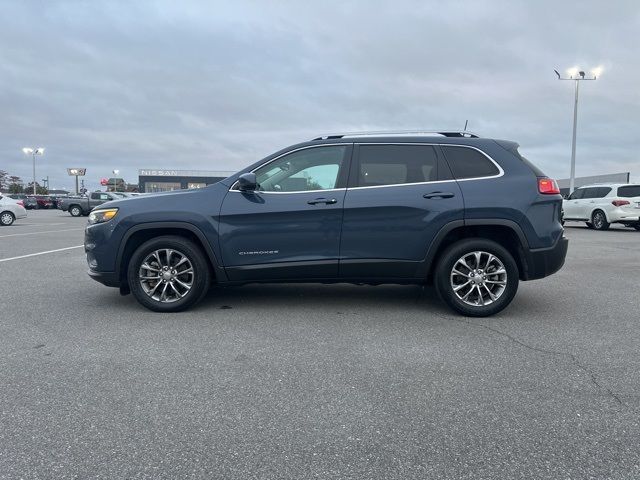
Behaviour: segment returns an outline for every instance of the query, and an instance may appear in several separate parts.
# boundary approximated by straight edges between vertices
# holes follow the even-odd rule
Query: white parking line
[[[24,223],[20,222],[15,224],[16,227],[38,226],[51,226],[64,225],[68,225],[68,223]]]
[[[73,231],[82,231],[85,229],[81,229],[75,228],[73,229],[66,229],[51,231],[46,231],[34,232],[24,233],[12,234],[4,235],[0,235],[0,238],[12,237],[19,236],[32,235],[50,233],[64,232]]]
[[[83,245],[79,245],[77,246],[67,247],[59,249],[52,250],[40,252],[24,255],[19,256],[0,259],[0,262],[5,262],[20,259],[36,256],[52,253],[69,250],[73,249],[82,248],[85,246]]]

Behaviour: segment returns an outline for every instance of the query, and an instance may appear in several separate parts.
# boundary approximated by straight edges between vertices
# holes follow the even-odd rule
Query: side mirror
[[[255,191],[258,187],[255,173],[250,172],[242,174],[238,178],[238,187],[240,191],[246,192]]]

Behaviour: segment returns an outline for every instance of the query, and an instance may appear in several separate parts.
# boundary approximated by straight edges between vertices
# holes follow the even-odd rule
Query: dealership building
[[[219,181],[235,173],[230,171],[212,171],[190,170],[158,169],[140,169],[138,173],[138,183],[140,192],[160,192],[184,189],[201,188]]]

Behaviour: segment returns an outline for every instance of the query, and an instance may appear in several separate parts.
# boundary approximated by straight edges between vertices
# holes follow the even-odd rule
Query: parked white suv
[[[597,184],[577,188],[568,198],[563,201],[564,221],[585,221],[588,227],[600,230],[607,230],[611,223],[617,223],[640,230],[640,184]]]
[[[14,220],[27,217],[27,213],[21,201],[17,201],[4,195],[0,194],[0,225],[5,226],[13,225]]]

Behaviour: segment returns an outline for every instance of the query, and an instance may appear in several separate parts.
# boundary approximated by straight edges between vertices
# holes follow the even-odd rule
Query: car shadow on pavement
[[[202,302],[194,308],[200,311],[214,308],[225,309],[243,307],[270,313],[295,308],[300,310],[317,308],[322,311],[355,312],[366,310],[397,310],[403,312],[419,310],[425,312],[432,310],[447,312],[432,288],[415,285],[381,285],[377,286],[344,284],[315,284],[292,283],[288,284],[250,284],[241,286],[225,287],[214,286]]]

